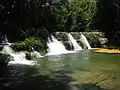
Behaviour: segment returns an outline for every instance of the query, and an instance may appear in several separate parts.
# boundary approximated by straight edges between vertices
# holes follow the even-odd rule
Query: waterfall
[[[82,49],[78,44],[71,34],[69,33],[68,32],[68,37],[69,39],[72,43],[75,51],[78,50],[82,50]]]
[[[1,52],[0,50],[1,53],[5,54],[9,54],[9,55],[13,57],[11,58],[10,59],[9,65],[10,64],[22,64],[33,65],[34,63],[32,61],[26,60],[25,56],[26,58],[26,56],[24,52],[15,52],[9,45],[5,45],[2,50]]]
[[[91,49],[91,47],[86,37],[81,33],[80,37],[80,41],[83,43],[84,47],[88,47],[86,48]]]
[[[53,36],[52,37],[52,41],[49,37],[48,40],[47,44],[48,48],[48,53],[45,55],[55,55],[68,53],[69,52],[65,49],[64,45]]]

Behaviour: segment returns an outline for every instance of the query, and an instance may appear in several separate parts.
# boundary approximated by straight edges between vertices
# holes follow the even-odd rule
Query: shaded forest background
[[[106,36],[108,39],[110,44],[114,43],[119,45],[118,40],[119,42],[120,34],[120,7],[120,1],[118,0],[0,0],[0,36],[7,34],[8,38],[12,41],[24,40],[27,37],[36,36],[45,38],[49,35],[47,34],[50,33],[57,31],[72,32],[94,31],[100,31],[105,32]]]

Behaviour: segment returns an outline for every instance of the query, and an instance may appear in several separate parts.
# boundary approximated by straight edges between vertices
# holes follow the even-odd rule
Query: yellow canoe
[[[102,53],[106,53],[119,54],[120,52],[120,50],[118,49],[108,49],[100,48],[96,48],[94,49],[93,50],[93,51]]]

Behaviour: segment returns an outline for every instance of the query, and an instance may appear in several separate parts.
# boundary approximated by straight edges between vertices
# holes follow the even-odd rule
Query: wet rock
[[[68,41],[69,40],[67,36],[66,32],[57,32],[56,31],[55,36],[57,39],[57,40],[62,41]]]
[[[73,50],[74,48],[71,42],[69,41],[65,41],[67,42],[63,42],[64,45],[67,50]]]
[[[99,38],[99,41],[101,45],[107,45],[108,41],[107,38]]]

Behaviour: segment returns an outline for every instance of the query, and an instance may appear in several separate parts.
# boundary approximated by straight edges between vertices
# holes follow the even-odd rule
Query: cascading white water
[[[2,48],[4,49],[0,52],[3,53],[8,54],[14,58],[10,58],[13,60],[8,63],[11,64],[23,64],[31,65],[35,64],[31,61],[26,60],[25,55],[26,57],[25,53],[21,52],[15,53],[15,52],[12,48],[7,45],[6,45]]]
[[[75,51],[78,50],[82,50],[81,46],[79,46],[75,39],[74,40],[73,36],[69,33],[67,34],[69,39],[72,43]]]
[[[31,56],[36,58],[40,58],[44,57],[43,55],[42,57],[38,51],[33,51],[29,54],[31,54]]]
[[[48,48],[48,53],[45,55],[55,55],[68,53],[68,52],[65,48],[63,44],[57,40],[54,36],[52,36],[52,40],[51,41],[49,37],[48,40],[47,44]]]
[[[21,52],[17,53],[10,53],[10,54],[13,58],[13,60],[8,63],[11,64],[20,64],[33,65],[35,63],[32,61],[26,60],[26,58],[24,57],[26,57],[25,53]]]
[[[14,52],[14,50],[10,47],[7,45],[5,45],[2,50],[2,51],[0,52],[9,54]]]
[[[81,33],[80,37],[80,41],[83,43],[84,47],[88,47],[86,48],[91,49],[91,47],[86,37]]]

